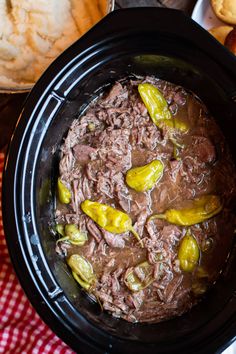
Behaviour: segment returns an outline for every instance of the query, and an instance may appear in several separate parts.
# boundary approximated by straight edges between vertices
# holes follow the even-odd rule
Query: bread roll
[[[228,34],[233,28],[234,27],[228,26],[217,26],[219,27],[215,27],[209,30],[209,34],[210,32],[223,46],[225,41],[225,40]]]
[[[211,2],[213,10],[218,18],[223,21],[230,24],[236,24],[236,0],[211,0]]]
[[[225,45],[232,53],[236,55],[236,28],[235,28],[231,31],[230,31],[225,40]]]

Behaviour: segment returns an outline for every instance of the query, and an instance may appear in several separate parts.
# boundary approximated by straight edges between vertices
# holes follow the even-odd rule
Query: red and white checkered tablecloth
[[[9,256],[4,235],[2,220],[1,203],[0,205],[0,353],[9,354],[40,354],[44,354],[48,353],[53,354],[73,354],[74,352],[54,334],[40,318],[31,305],[23,291],[14,272]],[[4,155],[0,152],[0,201],[1,199],[2,174],[4,161]]]

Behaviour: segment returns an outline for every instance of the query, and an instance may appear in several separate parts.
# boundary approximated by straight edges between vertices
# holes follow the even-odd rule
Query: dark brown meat
[[[165,290],[166,299],[166,303],[170,303],[172,300],[175,294],[175,293],[180,285],[183,279],[183,275],[180,275],[180,276],[172,280],[168,285]]]
[[[95,149],[90,146],[81,144],[78,144],[73,147],[74,156],[77,162],[77,163],[82,164],[86,164],[89,162],[91,154],[96,152],[96,149]]]
[[[102,236],[101,232],[94,222],[90,219],[87,222],[87,228],[89,232],[94,238],[98,243],[102,240]]]
[[[112,198],[113,198],[114,187],[111,180],[103,175],[101,174],[99,174],[97,180],[96,189],[98,194],[105,194],[107,197]]]
[[[105,99],[103,100],[102,105],[105,106],[103,105],[110,107],[119,107],[122,103],[125,98],[126,100],[128,96],[128,92],[118,81],[111,89],[109,93]]]
[[[210,163],[214,161],[216,157],[215,148],[214,146],[209,139],[201,136],[193,136],[192,139],[192,143],[189,148],[190,149],[189,154],[191,156],[197,158],[199,162],[204,163]]]
[[[129,213],[130,211],[130,205],[131,197],[127,192],[127,188],[124,188],[123,192],[121,189],[117,190],[117,194],[118,202],[120,206],[125,212]]]
[[[59,254],[61,257],[62,255],[67,256],[68,250],[71,249],[72,245],[66,242],[61,242],[57,244],[55,249],[58,255]]]
[[[150,214],[146,211],[144,211],[140,213],[135,224],[134,223],[134,227],[139,235],[142,235],[143,234],[143,230],[148,216]]]
[[[87,258],[91,258],[94,253],[96,246],[96,242],[94,238],[92,238],[86,249],[84,251],[84,256]]]
[[[120,248],[124,248],[125,246],[125,241],[122,235],[120,234],[114,234],[102,229],[102,231],[101,229],[104,238],[107,244],[111,247]]]

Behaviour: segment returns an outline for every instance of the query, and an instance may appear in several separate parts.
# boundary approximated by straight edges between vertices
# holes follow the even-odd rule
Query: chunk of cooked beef
[[[61,256],[67,256],[68,250],[71,249],[72,245],[66,242],[61,242],[57,244],[55,249],[58,255],[59,254]]]
[[[185,154],[190,156],[198,160],[199,163],[209,163],[213,162],[216,158],[216,153],[215,148],[211,141],[207,138],[202,136],[192,136],[192,140],[190,145],[186,148],[186,150]]]
[[[149,214],[147,211],[142,211],[144,212],[141,212],[137,218],[137,220],[135,224],[134,223],[134,227],[138,234],[141,235],[143,234],[144,227],[147,220],[147,218]]]
[[[120,248],[124,248],[125,246],[125,241],[122,235],[123,234],[114,234],[107,231],[103,229],[101,229],[101,231],[106,242],[110,247]]]
[[[84,253],[83,253],[86,258],[91,258],[94,253],[96,246],[96,242],[94,238],[91,239],[91,240],[84,250]]]
[[[125,86],[124,88],[118,81],[111,89],[108,94],[103,100],[101,103],[102,106],[111,107],[119,107],[124,101],[124,100],[128,98],[128,92]]]
[[[74,156],[76,160],[77,163],[82,164],[86,164],[89,162],[91,154],[97,152],[95,151],[97,150],[90,146],[82,144],[78,144],[73,147]]]
[[[89,232],[95,240],[99,243],[102,239],[102,235],[100,230],[94,222],[90,219],[88,219],[87,224],[87,228]]]

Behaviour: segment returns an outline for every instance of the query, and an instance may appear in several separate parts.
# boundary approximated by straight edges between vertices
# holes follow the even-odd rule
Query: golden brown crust
[[[211,0],[211,4],[214,11],[217,17],[223,21],[227,23],[236,25],[236,0]]]
[[[225,25],[226,26],[221,26],[215,27],[210,29],[209,32],[210,33],[223,45],[224,45],[225,40],[228,34],[232,31],[233,27]]]
[[[234,28],[227,36],[225,40],[225,41],[224,45],[235,55],[236,55],[236,28]]]

